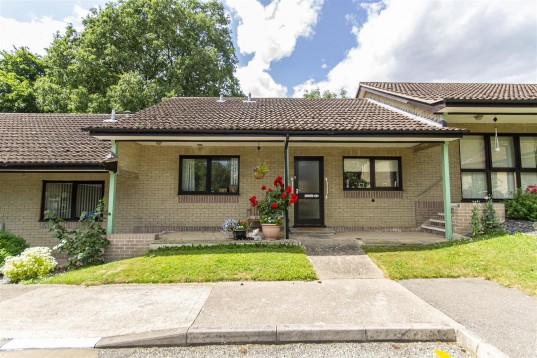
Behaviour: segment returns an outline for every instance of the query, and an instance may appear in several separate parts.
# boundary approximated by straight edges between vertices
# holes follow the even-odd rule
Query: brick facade
[[[463,235],[467,234],[471,232],[471,225],[472,211],[474,206],[479,207],[480,211],[480,219],[483,214],[485,203],[459,203],[452,205],[452,212],[453,232],[459,234]],[[494,208],[496,212],[500,223],[505,222],[505,205],[502,203],[495,203]]]
[[[105,261],[111,261],[124,259],[145,254],[149,248],[149,244],[156,239],[156,234],[138,234],[131,233],[127,234],[120,234],[106,235],[111,244],[106,250],[105,255]]]

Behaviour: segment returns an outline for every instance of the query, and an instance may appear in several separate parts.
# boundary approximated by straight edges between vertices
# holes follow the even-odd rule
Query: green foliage
[[[36,100],[34,86],[37,79],[45,74],[45,66],[43,60],[38,55],[31,53],[26,47],[19,47],[10,52],[4,51],[0,51],[0,112],[38,112]]]
[[[256,196],[252,196],[249,200],[253,207],[257,206],[260,214],[260,222],[281,225],[281,221],[280,219],[289,206],[296,202],[298,198],[290,186],[285,187],[281,176],[278,176],[274,181],[273,188],[268,188],[264,185],[260,188],[265,191],[265,196],[262,200],[258,201]]]
[[[172,96],[217,96],[222,92],[230,96],[241,95],[234,73],[237,60],[230,33],[229,20],[222,4],[216,1],[182,0],[122,0],[106,4],[103,9],[93,9],[83,21],[84,28],[78,33],[70,24],[63,35],[57,33],[45,56],[47,75],[38,80],[36,85],[37,103],[41,110],[49,112],[84,112],[137,111]]]
[[[512,200],[505,201],[506,209],[506,214],[508,218],[513,219],[526,220],[533,221],[537,221],[537,193],[529,192],[524,192],[519,188],[514,194]]]
[[[26,241],[21,237],[17,236],[5,231],[0,231],[0,250],[5,250],[9,255],[6,256],[14,256],[18,255],[22,252],[29,247]],[[0,260],[0,267],[2,262]]]
[[[47,218],[51,224],[50,231],[54,231],[54,236],[59,240],[59,244],[53,248],[68,255],[68,266],[71,268],[99,264],[104,262],[103,256],[104,250],[110,244],[106,237],[106,231],[101,225],[102,218],[109,213],[104,212],[104,200],[100,200],[95,212],[91,213],[83,212],[79,221],[80,225],[76,228],[71,230],[66,229],[63,225],[63,220],[53,213],[49,212],[46,213]]]
[[[481,222],[482,228],[484,233],[487,233],[498,228],[499,226],[499,221],[496,212],[494,208],[492,199],[488,199],[485,205],[483,216]]]
[[[480,213],[479,207],[475,206],[472,209],[471,226],[472,228],[471,237],[476,237],[484,232],[480,221],[479,215]]]
[[[56,260],[52,257],[50,248],[46,247],[33,247],[25,250],[19,255],[6,258],[5,263],[2,267],[1,271],[5,278],[12,282],[18,282],[22,280],[27,280],[45,277],[47,275],[57,266]]]
[[[346,90],[345,89],[341,89],[339,95],[335,93],[328,90],[325,90],[321,95],[321,92],[319,88],[310,91],[306,90],[304,94],[304,98],[317,98],[317,99],[321,98],[326,99],[341,98],[343,99],[348,98],[348,94]]]
[[[3,266],[4,262],[7,257],[12,256],[8,251],[2,248],[0,248],[0,269]]]

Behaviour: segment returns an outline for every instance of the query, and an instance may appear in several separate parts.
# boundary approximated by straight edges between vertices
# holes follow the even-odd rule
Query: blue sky
[[[250,92],[256,97],[302,96],[305,90],[317,88],[338,92],[343,88],[353,95],[360,81],[493,82],[537,82],[537,1],[531,0],[254,0],[223,0],[232,21],[231,25],[239,62],[236,74],[244,92]],[[9,50],[14,46],[28,46],[33,51],[43,54],[55,31],[62,31],[69,22],[81,29],[81,18],[87,14],[89,8],[107,3],[100,0],[0,0],[0,49]]]

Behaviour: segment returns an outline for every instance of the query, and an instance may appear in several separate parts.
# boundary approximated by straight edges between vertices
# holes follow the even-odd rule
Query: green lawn
[[[153,251],[142,257],[138,257],[80,269],[67,272],[45,279],[42,283],[65,284],[77,284],[92,285],[122,283],[162,283],[195,282],[236,281],[248,280],[265,281],[311,280],[316,279],[316,274],[302,249],[298,246],[254,245],[223,245],[204,247],[183,247]]]
[[[365,247],[365,251],[380,268],[392,279],[428,278],[483,277],[495,281],[508,287],[516,288],[530,295],[537,296],[537,237],[519,234],[511,235],[504,234],[499,236],[490,235],[473,240],[456,241],[432,245],[422,246],[376,247]]]

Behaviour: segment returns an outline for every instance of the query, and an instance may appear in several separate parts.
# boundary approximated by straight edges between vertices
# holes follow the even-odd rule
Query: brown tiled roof
[[[110,150],[110,142],[102,141],[92,137],[81,128],[99,123],[111,116],[107,114],[34,114],[12,113],[0,113],[0,168],[8,166],[64,165],[68,166],[77,165],[101,165],[104,157]]]
[[[391,82],[361,82],[360,86],[368,87],[385,92],[409,98],[428,103],[434,103],[446,100],[458,100],[467,101],[474,100],[479,101],[483,100],[494,101],[524,101],[537,100],[537,84],[511,84],[489,83],[423,83]]]
[[[212,132],[221,133],[227,131],[234,133],[254,131],[258,133],[283,131],[296,133],[331,132],[342,134],[348,132],[379,133],[405,133],[422,132],[429,135],[434,132],[447,133],[457,133],[458,129],[452,128],[443,128],[411,117],[364,99],[310,99],[288,98],[270,98],[254,99],[255,102],[247,103],[241,98],[228,98],[223,102],[219,102],[217,98],[184,98],[173,98],[121,119],[116,123],[101,123],[90,127],[91,133],[136,132]]]

